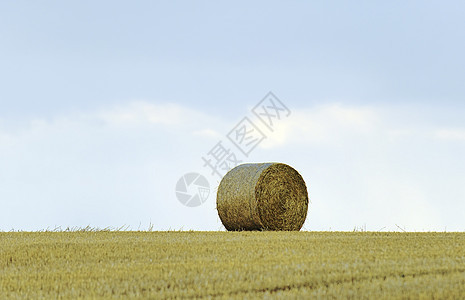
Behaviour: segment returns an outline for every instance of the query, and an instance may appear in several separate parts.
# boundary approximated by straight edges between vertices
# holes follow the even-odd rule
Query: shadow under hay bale
[[[222,179],[218,188],[217,199],[217,208],[220,219],[227,230],[274,230],[299,231],[305,222],[308,208],[308,194],[304,180],[296,170],[286,164],[278,163],[258,163],[256,164],[242,164],[229,171]]]

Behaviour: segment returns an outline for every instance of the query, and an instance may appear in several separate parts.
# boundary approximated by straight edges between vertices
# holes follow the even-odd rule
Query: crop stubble
[[[459,298],[465,296],[465,233],[431,233],[307,232],[53,232],[17,233],[0,233],[0,299],[31,298],[197,298],[202,297],[235,298],[268,296],[282,298],[320,297],[367,298]]]

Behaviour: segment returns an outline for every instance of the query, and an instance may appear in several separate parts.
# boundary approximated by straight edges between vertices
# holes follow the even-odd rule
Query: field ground
[[[151,299],[170,298],[315,298],[390,299],[394,298],[465,299],[465,233],[415,233],[325,232],[44,232],[30,233],[0,233],[0,299],[113,298],[147,298]]]

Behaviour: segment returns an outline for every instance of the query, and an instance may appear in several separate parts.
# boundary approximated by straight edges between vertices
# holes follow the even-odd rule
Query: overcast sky
[[[202,159],[220,141],[245,162],[281,162],[289,164],[301,173],[307,184],[311,203],[304,230],[352,230],[357,227],[369,230],[465,231],[465,56],[465,2],[458,1],[357,1],[356,5],[347,1],[236,1],[232,2],[182,1],[66,1],[1,1],[0,11],[0,230],[30,230],[74,226],[117,227],[169,229],[223,230],[215,209],[215,190],[220,180],[204,167]],[[211,186],[210,195],[200,207],[186,207],[176,199],[175,186],[180,177],[189,172],[205,175]],[[261,128],[266,137],[246,158],[225,136],[246,116]],[[263,127],[251,110],[271,90],[290,110],[290,115],[277,122],[273,132]]]

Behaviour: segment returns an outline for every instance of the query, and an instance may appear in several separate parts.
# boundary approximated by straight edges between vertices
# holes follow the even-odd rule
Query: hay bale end
[[[308,195],[306,185],[301,175],[294,169],[286,164],[278,163],[257,163],[253,164],[242,164],[232,169],[223,177],[218,188],[217,197],[217,208],[220,219],[227,230],[272,230],[295,231],[300,230],[306,219],[308,207]]]

